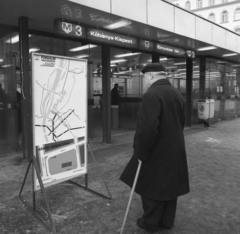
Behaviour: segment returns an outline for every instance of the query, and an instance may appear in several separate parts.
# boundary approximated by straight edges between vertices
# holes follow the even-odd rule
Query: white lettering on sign
[[[90,35],[94,37],[96,37],[106,39],[110,41],[117,41],[122,43],[133,44],[133,40],[131,39],[126,39],[119,36],[114,36],[106,35],[106,34],[93,31],[90,31]]]
[[[72,32],[72,24],[64,22],[62,22],[62,30],[68,34],[68,33]]]
[[[164,47],[158,44],[157,47],[157,49],[161,50],[170,51],[168,52],[173,52],[173,49],[168,47]]]
[[[75,32],[77,36],[82,36],[82,27],[78,25],[76,27],[76,31]]]

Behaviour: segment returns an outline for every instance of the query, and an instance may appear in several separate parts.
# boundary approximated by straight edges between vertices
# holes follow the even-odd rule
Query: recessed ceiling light
[[[186,71],[186,69],[178,69],[178,71]]]
[[[197,51],[203,51],[217,49],[217,47],[213,46],[208,46],[206,47],[202,47],[197,49]]]
[[[87,44],[89,45],[86,45],[78,47],[73,48],[68,51],[74,52],[83,50],[87,49],[91,49],[92,48],[97,47],[97,45]]]
[[[83,55],[75,56],[75,58],[85,58],[90,56],[86,54],[85,54]]]
[[[177,66],[168,66],[170,67],[166,67],[166,69],[177,69]]]
[[[30,48],[29,51],[29,53],[41,50],[38,48]]]
[[[6,40],[6,43],[12,43],[13,44],[19,42],[19,34],[17,34],[11,37],[11,38]],[[31,37],[30,33],[29,36],[30,37]]]
[[[112,30],[118,28],[120,28],[131,24],[133,22],[131,21],[126,19],[122,19],[118,21],[110,24],[106,26],[103,27],[110,30]]]
[[[128,61],[124,59],[120,59],[118,60],[112,60],[111,63],[118,63]]]
[[[236,53],[229,53],[227,54],[223,54],[222,57],[227,57],[239,55]]]
[[[0,58],[0,62],[3,62],[5,60],[1,59]]]
[[[127,54],[122,54],[114,56],[114,57],[118,58],[125,57],[133,56],[141,54],[142,53],[125,53]]]
[[[174,65],[185,65],[187,63],[185,62],[181,62],[177,63],[172,64]]]

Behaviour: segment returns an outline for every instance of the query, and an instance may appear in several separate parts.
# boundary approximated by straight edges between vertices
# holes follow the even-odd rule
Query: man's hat
[[[163,71],[161,72],[166,72],[166,70],[165,66],[164,66],[160,63],[150,63],[152,64],[147,64],[142,70],[141,72],[143,73],[150,72],[159,72]]]

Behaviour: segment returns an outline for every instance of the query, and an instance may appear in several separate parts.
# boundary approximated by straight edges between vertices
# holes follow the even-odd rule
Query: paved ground
[[[240,234],[240,119],[219,122],[207,130],[200,125],[185,130],[185,136],[188,158],[191,192],[179,198],[176,220],[174,228],[170,230],[162,230],[158,233],[169,234]],[[46,189],[58,233],[65,234],[110,234],[119,233],[122,223],[130,192],[129,188],[119,181],[119,176],[132,155],[132,141],[134,132],[117,131],[113,139],[113,145],[104,145],[97,139],[92,140],[90,144],[98,163],[94,163],[89,154],[89,187],[106,195],[108,195],[101,178],[101,174],[106,178],[106,182],[113,198],[111,201],[103,199],[66,182],[51,187]],[[0,234],[7,234],[44,234],[52,233],[19,201],[18,194],[28,162],[19,154],[14,155],[0,158]],[[136,219],[142,215],[142,209],[139,196],[135,194],[130,210],[124,233],[129,234],[142,234],[147,233],[136,226]],[[23,197],[30,206],[32,202],[31,191],[31,176],[30,174],[23,192]],[[46,220],[46,212],[41,193],[37,193],[37,213]],[[83,183],[83,176],[75,181]]]

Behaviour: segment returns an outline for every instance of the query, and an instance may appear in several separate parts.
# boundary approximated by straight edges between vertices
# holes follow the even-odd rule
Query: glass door
[[[19,59],[18,36],[17,32],[12,32],[11,29],[6,28],[6,31],[4,28],[1,32],[0,47],[0,152],[1,152],[0,156],[3,156],[12,152],[16,151],[20,149],[22,124],[21,121],[21,96],[17,89],[17,72],[19,75]]]

